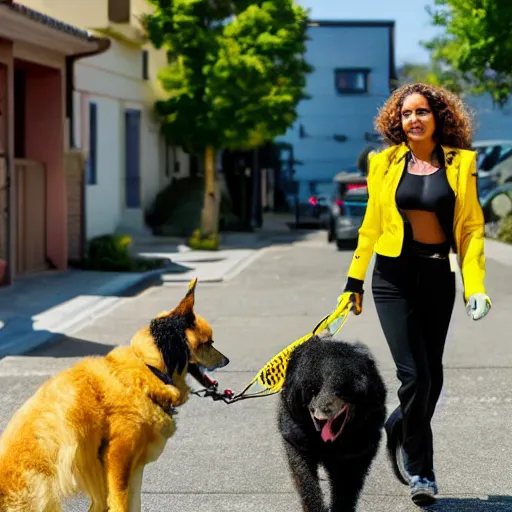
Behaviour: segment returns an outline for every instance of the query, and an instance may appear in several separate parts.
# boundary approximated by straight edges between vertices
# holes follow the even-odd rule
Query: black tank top
[[[407,210],[418,210],[431,212],[435,213],[442,229],[451,246],[454,247],[453,222],[455,203],[455,194],[448,181],[446,174],[446,169],[444,164],[435,172],[429,175],[418,175],[412,174],[407,171],[409,158],[406,158],[404,171],[396,192],[395,198],[397,207],[400,211]],[[402,215],[405,221],[409,224],[406,216]]]
[[[446,170],[443,166],[435,172],[429,175],[415,175],[405,171],[396,193],[396,201],[397,207],[403,210],[421,210],[435,213],[447,207],[450,209],[455,198],[453,191],[448,182],[446,175]]]

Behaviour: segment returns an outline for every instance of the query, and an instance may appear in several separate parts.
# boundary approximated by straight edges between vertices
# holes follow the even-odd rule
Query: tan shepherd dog
[[[204,376],[202,368],[211,370],[228,365],[228,359],[213,347],[212,329],[204,319],[194,313],[194,293],[197,280],[193,280],[186,295],[175,309],[160,314],[146,327],[137,332],[130,345],[116,348],[104,357],[89,357],[48,380],[14,415],[0,439],[0,512],[61,512],[61,500],[81,492],[87,494],[91,500],[90,512],[139,512],[141,508],[141,490],[144,466],[158,459],[167,441],[175,432],[174,409],[187,401],[190,390],[184,379],[189,369]]]

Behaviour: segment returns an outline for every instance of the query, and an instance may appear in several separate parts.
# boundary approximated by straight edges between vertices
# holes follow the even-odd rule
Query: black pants
[[[405,464],[409,474],[433,478],[433,444],[431,420],[443,386],[443,367],[442,360],[446,338],[455,299],[455,275],[450,269],[450,263],[447,255],[449,248],[447,244],[427,245],[408,240],[399,258],[390,258],[377,255],[372,282],[372,290],[379,319],[397,369],[397,376],[401,384],[398,393],[400,405],[391,415],[388,422],[401,423]],[[444,255],[445,259],[430,258],[434,252]]]

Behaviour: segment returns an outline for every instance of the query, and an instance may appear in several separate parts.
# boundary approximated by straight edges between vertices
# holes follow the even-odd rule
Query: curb
[[[99,314],[105,314],[110,311],[130,294],[138,293],[161,281],[160,277],[168,270],[164,268],[152,271],[119,277],[107,284],[99,288],[94,296],[78,297],[71,300],[69,304],[54,307],[55,310],[60,309],[57,320],[49,321],[38,321],[36,316],[29,320],[36,329],[27,331],[27,321],[23,319],[7,322],[0,332],[0,358],[13,355],[22,355],[34,349],[46,344],[55,342],[67,335],[64,331],[69,332],[80,328]]]
[[[222,283],[225,279],[222,277],[213,277],[209,278],[198,278],[198,281],[202,284],[209,284]],[[164,285],[170,284],[174,284],[189,283],[191,280],[191,278],[173,278],[167,279],[162,280]]]

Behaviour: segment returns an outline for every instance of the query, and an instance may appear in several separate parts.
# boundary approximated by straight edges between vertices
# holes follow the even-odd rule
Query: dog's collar
[[[158,378],[167,385],[171,385],[173,384],[172,379],[168,374],[161,371],[155,367],[151,365],[147,364],[147,366],[153,373]]]

